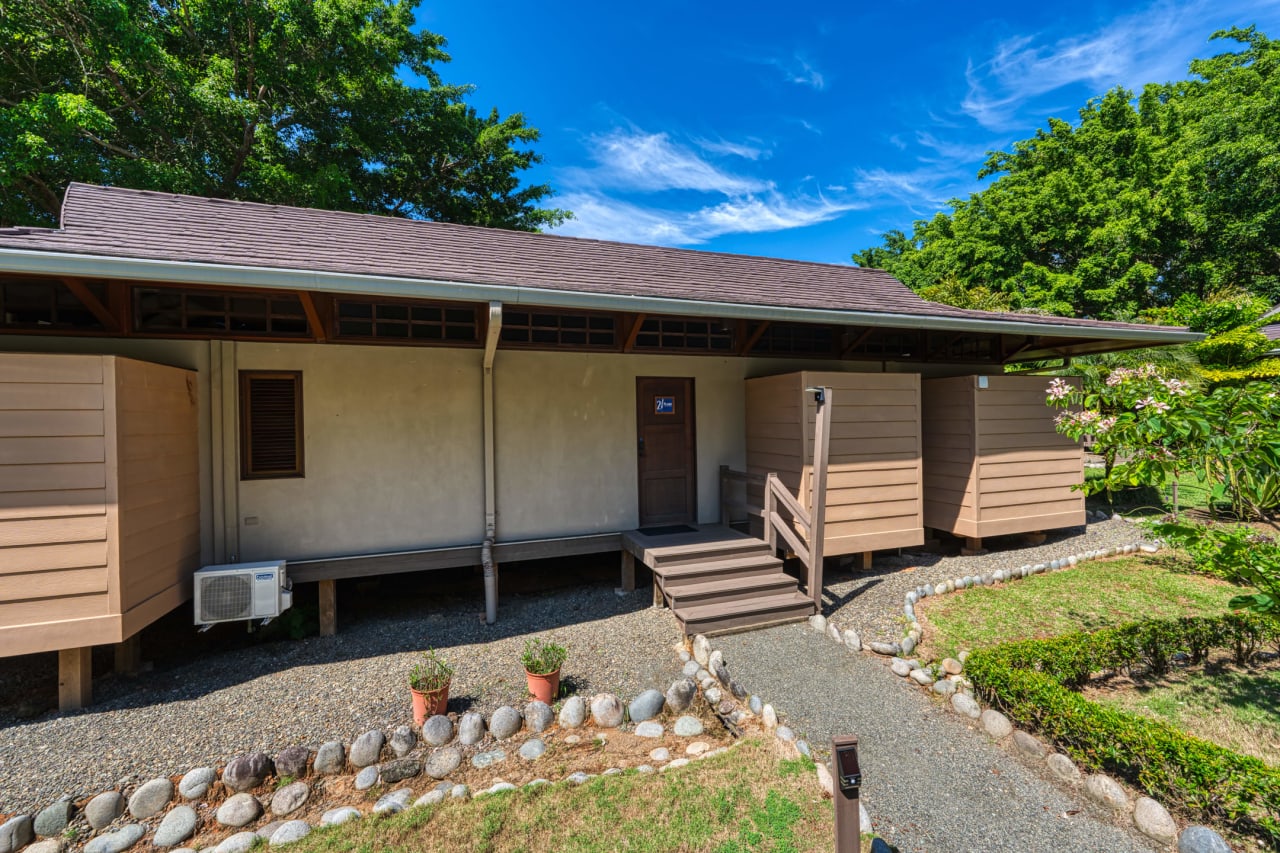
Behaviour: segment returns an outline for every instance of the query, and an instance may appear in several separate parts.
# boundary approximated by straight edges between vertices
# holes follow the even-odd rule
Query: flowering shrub
[[[1280,505],[1280,395],[1273,384],[1262,382],[1218,388],[1209,394],[1194,393],[1186,381],[1164,377],[1156,366],[1148,364],[1138,368],[1116,368],[1094,387],[1082,388],[1056,377],[1047,388],[1047,404],[1064,410],[1054,419],[1059,432],[1078,441],[1092,436],[1094,452],[1104,458],[1104,478],[1086,483],[1087,492],[1106,491],[1110,496],[1116,489],[1132,486],[1155,486],[1182,473],[1194,473],[1200,482],[1214,482],[1214,500],[1228,499],[1238,518],[1262,517]]]

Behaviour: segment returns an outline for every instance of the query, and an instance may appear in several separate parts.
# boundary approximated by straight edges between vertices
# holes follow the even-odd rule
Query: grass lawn
[[[953,656],[960,651],[1020,639],[1049,637],[1073,631],[1094,630],[1144,618],[1163,618],[1224,613],[1230,598],[1240,592],[1239,588],[1220,580],[1189,573],[1185,559],[1173,554],[1164,553],[1149,557],[1125,557],[1084,562],[1074,568],[1020,579],[997,588],[979,586],[957,594],[929,598],[917,605],[917,613],[925,623],[923,656]]]
[[[584,785],[557,784],[496,794],[475,800],[415,808],[387,819],[370,817],[341,826],[320,829],[289,849],[298,853],[421,851],[613,851],[744,851],[815,851],[832,849],[833,816],[832,802],[822,797],[809,759],[783,759],[773,741],[749,740],[727,753],[659,774],[641,775],[631,770],[617,777],[597,777]]]
[[[1128,488],[1114,493],[1115,503],[1113,508],[1108,503],[1104,492],[1088,498],[1087,505],[1089,509],[1117,510],[1128,516],[1163,515],[1173,510],[1172,482],[1171,478],[1157,487]],[[1178,477],[1179,507],[1183,511],[1198,511],[1208,514],[1212,490],[1217,483],[1210,481],[1200,482],[1194,473],[1184,473]],[[1085,473],[1086,480],[1102,479],[1102,469],[1088,468]],[[1223,505],[1222,509],[1230,510]]]
[[[1207,672],[1200,669],[1176,672],[1157,681],[1136,683],[1110,680],[1087,690],[1083,694],[1093,701],[1164,720],[1191,734],[1243,753],[1253,755],[1273,765],[1280,766],[1280,664],[1273,660],[1266,666],[1244,671],[1225,662],[1213,664]]]

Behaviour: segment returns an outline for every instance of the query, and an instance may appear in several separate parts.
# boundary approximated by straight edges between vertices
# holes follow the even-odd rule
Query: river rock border
[[[918,647],[923,633],[914,608],[923,599],[981,586],[990,587],[1041,574],[1073,568],[1085,561],[1142,553],[1155,554],[1162,548],[1159,541],[1138,540],[1127,544],[1086,551],[1051,560],[979,575],[966,575],[935,584],[923,584],[905,593],[903,611],[907,623],[901,641],[863,643],[857,631],[850,627],[842,628],[820,614],[809,617],[809,627],[852,652],[866,650],[889,659],[891,672],[947,700],[947,705],[953,712],[974,722],[993,740],[1004,743],[1029,761],[1042,762],[1052,777],[1069,786],[1082,786],[1086,797],[1111,811],[1116,818],[1131,821],[1141,833],[1167,847],[1176,844],[1178,853],[1230,853],[1231,848],[1217,832],[1205,826],[1188,826],[1180,831],[1169,811],[1154,799],[1144,796],[1133,798],[1119,782],[1104,774],[1085,775],[1067,755],[1055,752],[1033,734],[1017,729],[1003,713],[980,705],[963,670],[968,653],[961,651],[957,659],[947,658],[940,662],[923,664],[918,659],[907,657]],[[829,772],[823,786],[830,790]]]
[[[520,709],[503,705],[486,718],[471,711],[454,719],[440,714],[427,719],[419,731],[405,724],[389,732],[371,729],[350,742],[328,741],[316,749],[303,745],[290,746],[273,756],[258,751],[233,757],[218,770],[211,766],[194,768],[179,777],[157,777],[129,789],[103,791],[77,805],[66,795],[33,814],[18,814],[0,824],[0,853],[59,853],[78,848],[87,853],[121,853],[137,845],[168,849],[173,853],[195,853],[184,845],[202,829],[241,830],[204,849],[216,853],[242,853],[261,843],[275,848],[303,839],[316,827],[304,820],[291,819],[320,788],[310,780],[349,778],[355,791],[368,791],[379,785],[392,789],[375,801],[370,814],[396,813],[414,807],[489,795],[518,787],[499,778],[480,791],[447,780],[468,758],[472,767],[483,769],[514,760],[524,767],[538,760],[548,748],[542,734],[558,722],[569,746],[583,742],[590,721],[597,742],[604,742],[607,732],[631,723],[635,737],[661,739],[667,730],[658,718],[666,711],[675,716],[671,732],[687,742],[684,756],[674,757],[664,745],[649,752],[650,762],[634,768],[639,773],[667,772],[732,749],[734,744],[714,748],[697,738],[705,732],[703,721],[688,712],[699,695],[722,720],[744,721],[750,712],[726,705],[725,690],[736,696],[741,689],[731,682],[718,651],[712,669],[724,677],[720,683],[697,663],[690,674],[691,653],[680,650],[686,672],[664,692],[649,688],[627,702],[610,693],[567,697],[557,715],[549,705],[534,700]],[[318,825],[339,824],[365,816],[354,804],[325,810]],[[395,785],[424,775],[439,781],[435,788],[414,800],[412,789]],[[567,775],[560,783],[582,785],[597,775],[579,771]],[[206,799],[219,781],[228,795],[216,808]],[[90,837],[81,846],[78,838],[87,822]],[[612,766],[598,775],[611,776],[625,772]],[[550,784],[550,780],[537,778],[522,787]],[[261,790],[270,781],[277,783],[275,789]],[[520,742],[515,739],[522,731],[529,735]]]

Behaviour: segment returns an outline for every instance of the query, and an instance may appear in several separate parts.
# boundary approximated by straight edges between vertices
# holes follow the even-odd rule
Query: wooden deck
[[[814,612],[814,601],[799,592],[796,579],[783,572],[783,565],[764,541],[721,525],[700,525],[689,531],[650,535],[638,530],[622,534],[624,553],[654,571],[654,604],[669,604],[686,634],[710,634],[743,630],[806,618]]]

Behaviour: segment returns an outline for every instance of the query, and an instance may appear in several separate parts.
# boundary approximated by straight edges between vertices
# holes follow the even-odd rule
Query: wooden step
[[[667,590],[673,609],[686,608],[705,604],[720,603],[767,596],[797,590],[796,579],[778,570],[774,574],[718,578],[672,587]]]
[[[714,560],[724,560],[757,555],[770,556],[769,546],[763,540],[747,537],[691,544],[653,550],[652,557],[653,568],[658,569],[667,567],[694,564]]]
[[[707,560],[694,563],[657,567],[653,570],[656,576],[660,578],[664,589],[669,590],[679,587],[715,579],[741,578],[774,574],[781,570],[782,561],[767,554],[758,554],[738,557]]]
[[[747,628],[806,618],[815,612],[813,600],[797,591],[793,591],[729,602],[708,604],[673,609],[673,613],[681,623],[686,634],[706,633]]]

